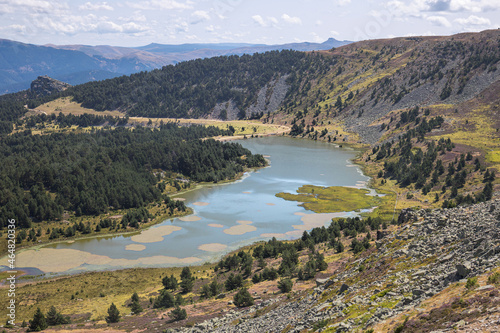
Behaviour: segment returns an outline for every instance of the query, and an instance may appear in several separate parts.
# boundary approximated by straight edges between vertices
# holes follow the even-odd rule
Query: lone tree
[[[34,315],[33,319],[30,322],[29,329],[28,327],[28,332],[34,332],[41,331],[47,328],[48,326],[46,320],[46,319],[40,308],[37,308],[37,310]]]
[[[245,307],[250,306],[254,304],[254,301],[252,297],[246,288],[241,288],[238,292],[234,297],[234,304],[239,307]]]
[[[286,293],[291,291],[293,286],[293,283],[291,279],[287,278],[278,282],[278,287],[282,293]]]
[[[47,313],[46,321],[49,326],[52,326],[66,324],[70,323],[70,319],[69,317],[65,317],[60,313],[56,310],[55,306],[51,306],[51,307]]]
[[[181,281],[180,285],[182,292],[183,293],[187,293],[191,291],[192,291],[194,283],[193,280],[194,280],[190,271],[189,267],[184,267],[181,273]]]
[[[139,298],[137,293],[134,293],[131,298],[131,309],[134,314],[138,314],[142,312],[143,310],[139,302]]]
[[[174,321],[178,321],[183,320],[187,318],[187,314],[186,310],[181,308],[177,305],[174,310],[172,310],[169,314],[169,315],[173,322]]]
[[[108,310],[108,315],[105,319],[107,323],[114,323],[118,322],[120,318],[120,314],[119,311],[116,306],[112,303]]]

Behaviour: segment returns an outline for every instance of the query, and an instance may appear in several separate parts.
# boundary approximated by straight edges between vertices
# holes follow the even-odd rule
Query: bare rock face
[[[69,87],[71,87],[71,85],[49,77],[47,76],[40,76],[31,83],[30,92],[33,96],[40,97],[50,95],[54,93],[63,91]]]

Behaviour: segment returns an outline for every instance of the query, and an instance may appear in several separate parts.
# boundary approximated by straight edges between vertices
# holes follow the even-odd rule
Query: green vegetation
[[[479,286],[477,277],[470,277],[472,278],[468,278],[465,286],[467,290],[472,290],[478,287]]]
[[[55,134],[38,136],[25,132],[11,135],[0,142],[0,155],[3,162],[0,168],[0,184],[3,192],[0,201],[0,228],[4,227],[9,218],[15,218],[19,227],[29,228],[32,222],[60,219],[64,210],[73,211],[75,215],[96,215],[109,211],[111,207],[118,209],[138,208],[152,202],[165,201],[171,213],[186,210],[182,202],[173,201],[162,195],[161,174],[167,172],[178,172],[194,181],[216,182],[233,178],[247,167],[263,166],[266,162],[262,156],[252,154],[237,144],[198,139],[230,133],[213,127],[179,127],[171,122],[154,130],[143,128],[129,129],[99,130],[88,133]],[[130,213],[125,221],[136,225],[146,217],[143,211],[134,215]],[[75,230],[56,230],[54,236],[67,233],[70,237]]]
[[[31,107],[61,96],[72,96],[76,102],[81,103],[83,107],[102,111],[107,110],[125,109],[129,115],[136,116],[165,117],[185,118],[190,117],[198,118],[209,113],[218,102],[224,102],[232,100],[241,111],[256,101],[259,89],[273,79],[279,78],[279,76],[289,74],[293,67],[297,71],[306,71],[317,65],[313,57],[301,52],[287,51],[278,52],[274,51],[262,54],[208,58],[182,62],[176,65],[171,65],[149,72],[143,72],[114,79],[97,82],[91,82],[78,86],[70,88],[63,92],[52,97],[30,102]]]
[[[189,267],[184,267],[181,273],[180,278],[181,276],[181,281],[180,286],[182,293],[187,293],[193,290],[193,281],[194,279],[192,275]]]
[[[290,278],[286,278],[282,280],[281,280],[278,282],[278,286],[279,290],[283,293],[287,293],[291,291],[293,286],[293,282]]]
[[[143,310],[143,309],[139,302],[139,297],[137,293],[134,293],[131,298],[131,305],[130,305],[132,313],[137,314],[141,313]]]
[[[317,213],[337,212],[352,211],[374,207],[381,203],[385,199],[374,196],[366,195],[371,192],[366,189],[360,189],[337,186],[329,187],[322,187],[310,185],[304,185],[296,191],[300,194],[279,193],[275,196],[291,201],[303,202],[302,206]]]
[[[250,306],[254,304],[253,298],[252,297],[246,288],[242,288],[235,294],[234,299],[234,304],[239,307],[246,307]]]
[[[36,313],[35,313],[33,318],[30,322],[28,329],[29,332],[36,332],[40,331],[45,330],[48,326],[46,319],[43,313],[40,308],[37,308]]]
[[[112,303],[109,308],[108,311],[108,316],[105,318],[107,323],[115,323],[119,321],[120,317],[120,313],[114,303]]]
[[[51,307],[47,313],[46,320],[48,325],[51,326],[66,324],[70,323],[71,321],[69,317],[65,316],[64,316],[56,310],[55,306],[51,306]]]
[[[499,284],[500,282],[500,272],[495,272],[489,276],[487,282],[488,280],[488,284]]]
[[[169,315],[173,322],[174,321],[178,321],[183,320],[187,318],[187,313],[185,309],[182,309],[178,306],[176,306],[175,309],[170,312]]]

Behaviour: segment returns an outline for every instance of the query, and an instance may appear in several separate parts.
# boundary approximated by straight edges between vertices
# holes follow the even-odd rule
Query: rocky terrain
[[[41,97],[50,95],[54,93],[63,91],[72,85],[46,76],[39,76],[36,80],[32,81],[31,86],[29,91],[32,96],[37,97]]]
[[[355,260],[329,278],[317,280],[318,287],[311,293],[296,301],[287,301],[285,296],[265,301],[241,311],[232,310],[223,317],[210,319],[193,327],[171,330],[177,332],[299,332],[308,329],[318,328],[318,323],[322,323],[333,332],[344,332],[367,329],[380,322],[417,308],[423,301],[436,295],[452,284],[480,275],[498,266],[500,262],[500,198],[496,200],[467,207],[429,211],[405,210],[400,216],[400,221],[404,226],[397,232],[377,242],[377,248]],[[499,308],[492,307],[494,314],[490,321],[480,322],[485,332],[498,326]],[[498,286],[484,285],[477,290],[498,290]],[[500,299],[498,295],[490,301],[495,305]]]

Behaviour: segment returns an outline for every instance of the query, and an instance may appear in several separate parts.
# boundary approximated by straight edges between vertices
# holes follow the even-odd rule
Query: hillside
[[[91,81],[97,81],[144,71],[149,71],[167,65],[194,59],[226,55],[239,55],[276,50],[290,49],[300,51],[325,50],[350,43],[346,41],[338,41],[331,38],[323,43],[295,43],[279,45],[247,44],[243,43],[199,44],[183,44],[179,45],[157,44],[152,44],[140,47],[124,47],[104,45],[91,46],[87,45],[56,45],[50,44],[42,46],[7,40],[0,40],[0,94],[20,91],[28,88],[30,82],[38,76],[47,75],[56,79],[75,85]]]
[[[305,53],[291,51],[271,52],[249,56],[232,56],[190,61],[145,73],[77,86],[50,98],[69,97],[84,107],[99,111],[116,110],[134,116],[157,118],[167,117],[184,118],[213,118],[227,120],[247,118],[259,118],[264,122],[291,126],[291,136],[373,147],[373,154],[365,153],[362,159],[371,175],[395,181],[385,186],[388,190],[401,192],[410,201],[405,204],[431,207],[433,202],[450,206],[465,201],[470,202],[480,200],[484,172],[491,167],[497,170],[500,163],[498,108],[500,102],[498,93],[500,73],[497,68],[500,57],[500,34],[497,29],[478,33],[469,33],[446,37],[414,37],[364,41],[343,46],[334,50]],[[428,165],[423,173],[414,167],[414,178],[405,181],[385,167],[390,163],[405,162],[406,166],[415,158],[422,164],[419,155],[405,153],[405,161],[395,158],[396,149],[393,143],[398,145],[400,154],[404,151],[403,138],[411,141],[408,149],[417,149],[424,154],[430,142],[447,141],[447,147],[429,161],[437,167],[448,167],[466,155],[474,160],[475,166],[468,175],[460,174],[461,179],[450,170],[447,176],[441,169],[437,175],[432,174],[433,166]],[[390,150],[390,154],[374,153],[383,146],[382,153]],[[34,107],[47,100],[33,103]],[[446,186],[453,191],[446,193]]]
[[[271,116],[282,123],[293,124],[304,119],[302,131],[309,125],[320,127],[327,121],[342,124],[343,129],[357,134],[361,142],[372,144],[397,132],[390,124],[400,110],[416,106],[431,108],[431,115],[458,111],[456,117],[466,117],[471,110],[467,110],[467,102],[496,87],[500,73],[497,69],[499,59],[498,29],[479,33],[462,34],[449,37],[414,37],[367,41],[349,44],[331,51],[312,52],[306,55],[286,52],[240,57],[222,57],[188,62],[148,73],[97,83],[90,83],[74,89],[69,94],[85,106],[99,110],[125,110],[131,115],[158,117],[207,117],[223,118],[228,113],[241,118],[250,116],[254,113],[280,111]],[[490,94],[491,100],[481,102],[489,105],[475,105],[475,109],[483,109],[497,103],[496,94]],[[256,67],[263,67],[262,74],[252,71]],[[228,111],[220,115],[221,108]],[[267,74],[270,69],[274,75]]]
[[[264,157],[251,154],[240,146],[204,139],[224,135],[260,135],[256,125],[229,120],[242,119],[257,121],[263,126],[289,126],[289,136],[351,146],[361,151],[355,161],[371,179],[369,186],[382,194],[377,208],[358,217],[336,218],[328,225],[304,232],[298,240],[260,242],[229,254],[218,262],[190,268],[136,269],[61,277],[49,282],[31,276],[15,293],[21,307],[17,321],[33,319],[37,306],[46,314],[53,305],[73,322],[57,324],[47,330],[135,332],[141,330],[167,332],[446,332],[497,332],[500,321],[500,206],[498,173],[500,169],[500,70],[500,29],[449,36],[413,37],[363,41],[320,52],[274,51],[261,54],[192,60],[148,72],[70,87],[45,97],[33,98],[26,92],[0,97],[0,151],[5,161],[0,167],[3,198],[0,214],[6,221],[11,210],[26,223],[44,221],[61,240],[102,228],[131,230],[148,223],[162,212],[179,213],[185,208],[165,195],[191,186],[191,181],[228,182],[248,167],[265,166]],[[334,211],[333,207],[362,202],[333,187],[325,188],[305,184],[294,193],[278,193],[280,197],[298,202],[315,213]],[[82,217],[88,222],[61,228],[58,219]],[[122,315],[116,324],[105,321],[112,303]],[[35,244],[37,231],[31,227],[20,242]],[[228,120],[217,127],[179,126],[194,123],[210,124],[213,119]],[[122,221],[113,225],[103,212],[120,216]],[[60,156],[71,160],[67,167],[59,162]],[[204,156],[203,164],[195,156]]]

